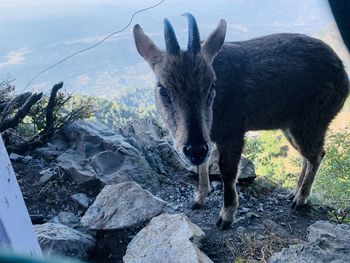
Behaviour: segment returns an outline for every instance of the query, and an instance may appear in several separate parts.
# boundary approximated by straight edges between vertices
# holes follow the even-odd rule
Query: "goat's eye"
[[[158,83],[159,93],[162,98],[170,100],[170,96],[168,90],[163,86],[159,84]]]

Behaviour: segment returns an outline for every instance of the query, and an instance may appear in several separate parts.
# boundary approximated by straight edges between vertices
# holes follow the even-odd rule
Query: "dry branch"
[[[56,106],[57,102],[56,101],[57,93],[63,86],[63,82],[58,82],[60,83],[55,84],[52,89],[51,92],[48,104],[46,110],[46,123],[45,132],[52,130],[55,121],[54,114],[54,110]]]
[[[0,126],[0,132],[10,128],[15,128],[20,122],[29,112],[31,108],[36,102],[40,100],[43,94],[44,93],[36,93],[32,94],[29,92],[30,93],[25,93],[17,96],[6,106],[3,112],[2,121],[1,125]],[[12,110],[17,108],[18,108],[18,109],[14,116],[12,118],[8,118],[8,116],[12,111]],[[18,107],[21,105],[23,105],[19,108]]]
[[[11,100],[9,101],[5,101],[0,104],[0,109],[2,117],[3,115],[3,121],[5,116],[6,119],[6,117],[12,110],[17,108],[25,103],[26,101],[32,94],[31,92],[27,92],[17,96]]]
[[[0,124],[0,132],[3,132],[8,152],[23,153],[33,148],[44,145],[53,135],[65,125],[80,118],[89,117],[89,113],[91,113],[91,105],[87,103],[74,108],[68,113],[61,115],[67,102],[72,99],[72,95],[58,95],[58,91],[63,87],[63,82],[59,82],[53,86],[48,100],[44,99],[32,110],[29,116],[31,116],[34,122],[34,126],[40,124],[39,132],[37,133],[29,139],[17,140],[13,140],[15,131],[8,128],[16,128],[20,122],[29,112],[34,104],[36,104],[41,98],[43,94],[41,93],[37,94],[25,93],[16,97],[5,105],[3,113],[6,112],[3,116],[3,120]],[[19,107],[18,111],[14,111]],[[0,107],[2,105],[0,101]]]

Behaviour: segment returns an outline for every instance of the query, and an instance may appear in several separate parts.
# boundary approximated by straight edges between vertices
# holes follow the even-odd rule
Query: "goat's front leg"
[[[206,161],[206,162],[198,167],[198,185],[197,190],[195,194],[194,201],[192,205],[192,209],[199,209],[205,202],[206,198],[210,192],[211,191],[210,187],[209,174],[209,161]]]
[[[220,212],[218,220],[216,224],[223,230],[228,228],[234,220],[234,215],[237,209],[238,205],[238,197],[236,187],[237,172],[238,166],[240,159],[243,146],[243,135],[240,142],[240,138],[234,138],[238,140],[231,144],[227,144],[217,145],[219,153],[219,164],[220,170],[222,177],[224,189],[224,196],[223,205]]]

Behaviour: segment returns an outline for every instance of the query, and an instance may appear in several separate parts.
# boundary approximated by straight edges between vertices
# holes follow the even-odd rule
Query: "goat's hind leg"
[[[290,199],[293,200],[298,191],[298,190],[301,186],[303,182],[307,168],[307,159],[302,156],[303,161],[301,173],[300,174],[297,183],[297,185],[294,191],[290,196]],[[284,128],[283,132],[289,142],[293,147],[296,150],[301,154],[301,150],[299,146],[297,145],[296,140],[291,133],[289,129],[289,128],[285,129]]]
[[[305,175],[302,182],[299,187],[299,181],[298,184],[298,189],[293,200],[292,204],[292,208],[297,210],[300,209],[307,204],[308,199],[311,192],[311,189],[321,162],[324,155],[324,151],[320,151],[319,154],[315,155],[310,155],[305,158],[307,163]]]
[[[240,159],[243,146],[244,139],[243,135],[241,136],[232,136],[235,141],[230,143],[220,144],[216,144],[219,152],[219,164],[220,170],[222,177],[224,189],[224,200],[223,205],[220,211],[219,218],[216,225],[221,227],[222,230],[226,229],[230,226],[234,219],[234,215],[237,209],[238,205],[238,197],[236,188],[237,170]]]
[[[305,177],[309,164],[310,166],[308,159],[304,157],[303,158],[303,165],[302,170],[298,179],[297,185],[296,189],[294,193],[294,197],[296,196],[299,190],[302,186],[304,182]],[[318,167],[321,163],[323,158],[325,155],[325,150],[324,152],[323,148],[319,154],[317,154],[319,161]],[[318,168],[317,169],[314,177],[316,176]]]
[[[306,130],[300,129],[291,129],[291,133],[297,144],[300,152],[304,159],[303,171],[300,176],[298,181],[297,188],[292,204],[292,208],[296,209],[300,209],[307,204],[308,199],[311,192],[312,185],[315,179],[318,169],[325,154],[323,148],[325,132],[325,129],[321,129],[319,128]]]
[[[210,188],[209,173],[209,161],[206,161],[206,162],[198,167],[198,185],[197,190],[195,194],[194,201],[192,205],[192,209],[198,209],[204,204],[207,197],[211,190]]]

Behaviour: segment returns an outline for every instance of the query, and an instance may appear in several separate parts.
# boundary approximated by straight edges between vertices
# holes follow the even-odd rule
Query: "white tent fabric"
[[[0,135],[0,248],[8,248],[17,253],[33,255],[38,256],[42,256],[42,252],[39,245],[26,207],[12,166]]]

